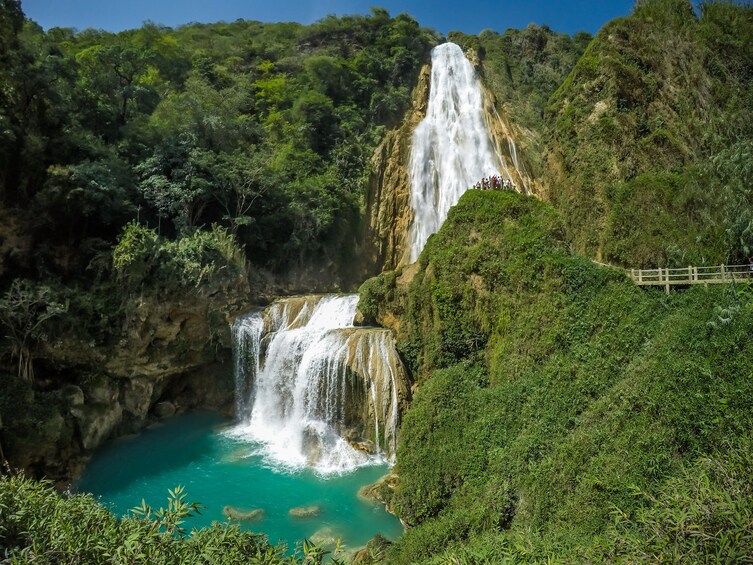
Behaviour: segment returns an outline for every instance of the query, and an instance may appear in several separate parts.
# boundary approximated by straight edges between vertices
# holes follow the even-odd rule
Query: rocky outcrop
[[[392,472],[380,478],[377,482],[361,487],[358,492],[358,495],[362,500],[384,504],[388,512],[392,512],[390,507],[390,503],[393,494],[397,488],[399,481],[399,476]]]
[[[248,308],[249,290],[246,276],[240,275],[218,281],[210,287],[200,289],[178,299],[152,296],[138,297],[125,309],[129,312],[117,342],[101,345],[83,342],[65,334],[49,340],[38,356],[40,363],[38,374],[43,390],[28,390],[30,406],[39,406],[34,413],[12,407],[4,408],[1,441],[7,459],[13,467],[25,469],[34,476],[45,476],[64,484],[76,477],[93,450],[110,438],[137,432],[154,422],[195,407],[207,407],[231,413],[233,409],[233,377],[229,359],[231,346],[230,321],[238,312]]]
[[[112,434],[121,421],[123,409],[119,402],[107,403],[86,404],[71,409],[70,414],[75,418],[80,436],[81,444],[84,450],[93,450]]]
[[[373,452],[378,448],[389,454],[395,454],[397,430],[403,415],[407,409],[411,395],[409,378],[397,353],[392,333],[388,330],[373,328],[352,328],[339,331],[341,343],[345,343],[343,362],[347,371],[353,377],[346,380],[346,387],[343,422],[347,429],[344,434],[351,446],[360,451]]]

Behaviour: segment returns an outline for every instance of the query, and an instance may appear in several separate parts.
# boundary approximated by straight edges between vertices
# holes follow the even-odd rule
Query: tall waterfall
[[[393,338],[389,330],[355,327],[353,323],[358,299],[358,295],[292,297],[277,301],[264,311],[251,313],[236,320],[233,330],[236,377],[236,405],[240,422],[230,433],[259,443],[262,454],[275,464],[291,469],[309,466],[321,474],[338,473],[393,456],[396,445],[396,433],[401,411],[409,393],[407,378],[395,351]]]
[[[410,262],[416,261],[430,235],[437,232],[446,218],[449,210],[466,190],[482,178],[500,174],[501,163],[493,148],[484,120],[482,91],[474,69],[457,44],[445,43],[434,48],[431,53],[432,67],[430,92],[426,116],[417,127],[413,135],[410,169],[411,199],[414,217],[411,227]]]

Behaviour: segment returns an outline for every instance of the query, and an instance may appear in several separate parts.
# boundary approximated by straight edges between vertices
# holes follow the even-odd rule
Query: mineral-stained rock
[[[339,539],[342,538],[330,527],[323,527],[310,536],[310,541],[316,545],[326,550],[330,551],[336,547]]]
[[[387,133],[372,157],[372,170],[367,207],[367,233],[366,240],[370,246],[368,259],[377,267],[376,271],[393,269],[408,259],[409,247],[408,230],[412,217],[410,198],[409,165],[412,134],[418,124],[426,115],[430,85],[431,70],[429,65],[425,65],[420,72],[418,83],[413,92],[413,105],[400,127]]]
[[[125,385],[123,391],[123,398],[122,402],[124,410],[138,418],[144,418],[148,412],[151,405],[154,387],[154,382],[145,378],[135,378],[128,381]]]

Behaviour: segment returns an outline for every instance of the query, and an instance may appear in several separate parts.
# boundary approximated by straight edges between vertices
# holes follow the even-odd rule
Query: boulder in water
[[[176,411],[176,407],[172,402],[166,401],[156,403],[153,409],[154,415],[160,419],[169,418],[175,415]]]
[[[263,509],[250,509],[252,510],[238,508],[228,505],[223,508],[223,514],[230,519],[242,521],[246,521],[259,520],[264,517],[265,513]]]
[[[292,508],[289,511],[289,515],[296,518],[307,518],[314,517],[318,516],[321,512],[321,507],[318,505],[312,505],[308,506],[304,506]]]

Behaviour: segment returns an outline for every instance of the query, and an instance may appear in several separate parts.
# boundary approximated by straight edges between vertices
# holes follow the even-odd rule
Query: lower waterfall
[[[360,466],[394,457],[399,419],[409,395],[407,376],[395,350],[392,334],[387,330],[354,326],[358,295],[327,295],[288,298],[276,301],[263,311],[250,313],[237,319],[233,327],[236,387],[236,406],[239,423],[228,433],[258,442],[264,455],[270,463],[289,469],[308,467],[323,475],[346,472]]]

